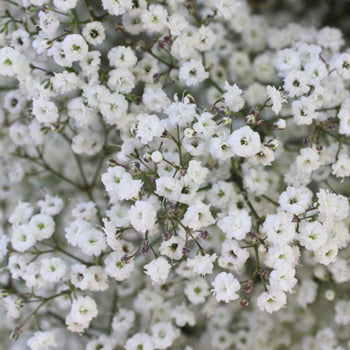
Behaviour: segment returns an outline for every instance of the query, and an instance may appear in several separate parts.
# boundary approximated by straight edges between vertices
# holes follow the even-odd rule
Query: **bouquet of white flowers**
[[[321,24],[340,3],[313,12],[308,1],[281,1],[278,10],[273,1],[217,0],[1,0],[0,5],[0,223],[0,317],[2,324],[0,339],[2,349],[147,350],[159,349],[190,350],[344,350],[350,348],[349,324],[350,238],[350,54],[341,29]],[[301,14],[311,14],[309,23]]]

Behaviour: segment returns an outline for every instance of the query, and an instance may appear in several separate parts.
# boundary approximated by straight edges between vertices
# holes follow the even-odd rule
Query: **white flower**
[[[51,196],[47,194],[45,197],[45,200],[42,200],[38,201],[37,205],[41,208],[41,213],[46,215],[53,216],[54,216],[60,213],[63,208],[64,204],[62,199],[57,196]]]
[[[300,233],[298,237],[301,245],[305,246],[306,249],[311,250],[316,250],[326,243],[328,235],[326,230],[319,221],[312,222],[303,222],[300,226]]]
[[[188,86],[196,86],[201,82],[208,78],[209,77],[209,73],[205,71],[205,69],[201,61],[199,60],[192,59],[191,61],[185,63],[180,67],[179,74],[179,79],[185,81],[187,87]]]
[[[315,261],[324,265],[328,265],[331,263],[335,262],[338,256],[338,247],[333,243],[326,243],[319,248],[314,251],[314,257]]]
[[[303,96],[299,99],[301,100],[296,100],[292,102],[292,112],[294,117],[294,121],[296,125],[310,125],[314,119],[316,119],[319,113],[315,111],[317,107],[315,103],[312,99],[308,97]]]
[[[102,23],[97,21],[93,21],[86,24],[83,29],[82,33],[84,37],[89,44],[96,45],[100,44],[104,41],[105,37],[105,31],[104,27]]]
[[[278,214],[272,215],[268,214],[262,226],[262,232],[267,235],[267,240],[274,244],[284,244],[288,243],[293,240],[296,233],[295,228],[295,223],[293,223],[290,216],[283,212],[279,212]]]
[[[102,149],[103,145],[103,139],[101,135],[97,133],[89,131],[84,131],[75,135],[72,140],[72,144],[71,146],[74,153],[80,154],[85,153],[89,155],[93,155],[97,153]]]
[[[254,155],[259,152],[261,147],[260,136],[257,132],[253,131],[249,126],[244,126],[234,131],[229,138],[228,142],[233,152],[237,155],[241,157],[249,157]]]
[[[240,289],[240,285],[239,281],[230,273],[222,272],[216,276],[214,281],[212,284],[213,288],[214,286],[213,292],[215,296],[217,301],[223,301],[227,303],[230,301],[238,299],[239,295],[235,293]]]
[[[295,269],[291,268],[286,268],[284,269],[280,269],[274,270],[270,273],[269,280],[270,284],[272,288],[279,288],[283,290],[285,292],[292,292],[293,287],[297,284],[297,280],[295,277]]]
[[[51,216],[43,214],[37,214],[32,217],[28,225],[28,231],[32,234],[35,239],[39,241],[50,238],[53,234],[55,229],[55,223]]]
[[[272,313],[281,309],[286,303],[287,299],[286,300],[286,295],[281,289],[277,288],[269,288],[267,292],[264,292],[260,294],[257,300],[257,305],[261,311],[267,311],[268,313]]]
[[[205,298],[210,294],[209,290],[209,286],[205,279],[198,277],[198,278],[187,281],[184,289],[184,292],[186,296],[191,303],[195,305],[201,304],[205,302]]]
[[[52,257],[54,258],[44,258],[40,261],[41,265],[40,273],[42,276],[46,281],[54,283],[59,281],[65,274],[67,270],[67,266],[65,262],[60,258],[58,258]]]
[[[183,225],[187,226],[195,230],[198,229],[208,226],[214,223],[215,221],[210,211],[210,206],[198,201],[196,203],[192,204],[188,207],[183,219],[182,220]]]
[[[131,310],[123,309],[125,308],[120,308],[117,313],[113,318],[112,327],[115,332],[123,334],[122,333],[126,332],[132,327],[135,320],[135,312]]]
[[[78,34],[69,34],[71,35],[67,35],[63,41],[62,46],[65,55],[68,60],[72,62],[75,61],[79,61],[81,60],[87,55],[88,51],[88,46],[86,42],[82,36]]]
[[[15,225],[28,223],[28,222],[31,217],[34,210],[34,208],[27,202],[19,202],[17,206],[12,210],[11,215],[10,215],[8,220],[10,223]]]
[[[315,301],[317,294],[318,284],[313,281],[310,279],[303,279],[302,282],[301,286],[298,292],[297,300],[300,306],[305,309],[307,305],[312,303]]]
[[[136,333],[126,341],[125,346],[125,350],[136,350],[140,349],[145,350],[153,350],[155,349],[153,343],[152,337],[145,333]]]
[[[163,133],[165,129],[158,117],[154,115],[139,114],[137,117],[138,123],[137,122],[137,127],[136,136],[140,138],[142,143],[146,144],[150,142],[156,137],[160,137]]]
[[[82,202],[78,203],[72,211],[72,216],[78,219],[88,220],[92,220],[92,218],[96,215],[97,211],[95,202],[90,201],[88,202]]]
[[[241,248],[236,240],[226,239],[223,243],[221,249],[221,256],[218,261],[219,265],[224,268],[232,268],[238,272],[244,265],[249,257],[249,253],[248,249]]]
[[[130,261],[126,262],[127,261],[122,261],[122,257],[126,256],[125,252],[121,251],[116,251],[111,253],[106,257],[104,261],[105,267],[105,271],[109,276],[114,278],[118,281],[122,281],[128,279],[131,275],[134,269],[134,261],[132,258]]]
[[[110,71],[109,74],[109,78],[107,84],[109,88],[113,91],[118,92],[116,93],[126,94],[131,92],[135,86],[135,77],[132,73],[128,68],[122,67],[123,68],[118,68]]]
[[[143,266],[146,274],[151,277],[152,281],[152,283],[159,284],[164,284],[167,278],[170,271],[171,266],[165,258],[161,257],[160,257],[153,260],[149,263]]]
[[[281,92],[274,87],[274,86],[269,85],[266,87],[268,94],[269,98],[271,99],[272,105],[272,110],[277,116],[281,110],[282,106],[283,103],[287,102],[287,99],[283,96]]]
[[[334,163],[333,164],[331,168],[332,170],[332,174],[336,176],[337,177],[346,177],[350,176],[350,159],[348,155],[344,152],[340,152],[338,156],[338,160]]]
[[[165,113],[168,114],[170,122],[174,125],[178,125],[180,127],[184,127],[188,124],[192,122],[196,116],[196,104],[190,102],[190,100],[187,96],[183,100],[183,102],[179,102],[176,95],[175,96],[175,102],[170,105],[166,110]]]
[[[107,56],[111,65],[116,68],[123,67],[127,68],[135,66],[137,62],[137,58],[134,51],[133,51],[131,47],[119,46],[110,49]]]
[[[217,259],[217,255],[215,253],[211,255],[211,256],[207,254],[203,255],[203,256],[199,254],[197,255],[192,259],[188,259],[187,262],[187,267],[193,271],[195,273],[199,275],[211,274],[213,271],[213,264],[216,259]]]
[[[311,203],[312,197],[312,193],[307,187],[299,188],[290,186],[279,196],[279,203],[282,209],[292,214],[298,215],[303,213],[308,207]]]
[[[308,84],[309,80],[307,75],[305,71],[293,70],[292,69],[287,75],[284,80],[284,84],[283,86],[285,91],[287,91],[289,95],[289,97],[299,97],[309,92],[310,88]]]
[[[242,91],[239,87],[235,84],[232,86],[227,83],[229,82],[225,82],[225,88],[226,92],[223,95],[224,100],[226,105],[231,111],[236,112],[237,112],[243,108],[244,104],[245,103],[243,98],[241,97]]]
[[[105,250],[107,247],[104,233],[101,231],[92,227],[91,228],[81,234],[80,234],[79,238],[78,245],[84,253],[85,254],[91,256],[99,256],[103,250]]]
[[[216,11],[217,9],[217,16],[222,17],[226,20],[228,20],[232,18],[232,17],[237,11],[240,5],[240,2],[236,0],[211,0],[210,4]]]
[[[187,171],[186,177],[187,177],[192,181],[199,185],[201,185],[205,180],[209,172],[210,171],[206,168],[201,166],[201,162],[199,161],[194,160],[190,160]]]
[[[154,32],[160,32],[164,29],[166,28],[167,22],[167,18],[168,14],[166,9],[163,6],[159,5],[155,5],[153,4],[149,6],[148,10],[143,10],[141,18],[142,20],[143,26],[147,31]]]
[[[59,115],[57,106],[53,102],[43,99],[45,98],[40,97],[39,99],[33,99],[33,113],[36,119],[39,123],[48,124],[54,123],[58,121]]]
[[[90,322],[93,318],[97,316],[98,312],[96,302],[91,297],[87,296],[83,297],[84,296],[78,296],[77,299],[73,300],[73,303],[72,303],[70,315],[71,315],[73,321],[79,323],[83,324],[87,322]]]
[[[157,212],[153,205],[149,202],[145,201],[136,201],[134,205],[130,209],[128,213],[128,217],[132,226],[138,231],[144,233],[148,230],[150,230],[154,228],[156,220],[156,216]]]
[[[175,339],[179,336],[179,330],[172,325],[171,322],[161,322],[154,324],[151,329],[152,333],[152,339],[153,343],[157,350],[158,349],[166,349],[170,347],[173,343]]]
[[[350,323],[350,301],[341,300],[336,303],[335,308],[336,313],[335,318],[335,322],[342,325],[349,325]]]
[[[53,331],[49,331],[43,332],[39,331],[41,332],[35,332],[33,336],[32,337],[28,339],[27,344],[30,348],[32,350],[48,350],[52,347],[56,348],[57,347],[57,343],[55,339],[55,336]]]
[[[54,5],[60,10],[63,11],[67,11],[75,8],[78,0],[53,0]]]
[[[171,315],[170,317],[175,320],[176,325],[179,327],[183,327],[187,324],[191,326],[195,326],[195,316],[193,312],[185,305],[185,303],[180,304],[182,305],[176,305],[171,311]]]
[[[251,219],[248,213],[245,209],[240,210],[234,210],[230,211],[228,216],[226,216],[221,219],[219,219],[217,225],[223,232],[227,234],[227,238],[240,240],[245,238],[246,234],[250,231],[252,223]]]
[[[182,250],[185,246],[185,241],[181,238],[177,236],[172,236],[169,240],[163,241],[162,242],[159,248],[160,253],[170,258],[170,259],[177,260],[181,259],[183,255]]]

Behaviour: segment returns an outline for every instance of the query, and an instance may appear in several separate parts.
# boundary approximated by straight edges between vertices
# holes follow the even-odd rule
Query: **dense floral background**
[[[350,1],[272,0],[1,0],[0,5],[0,221],[0,293],[0,349],[149,350],[157,349],[192,350],[344,350],[350,348],[350,247],[350,183],[350,79],[349,22]]]

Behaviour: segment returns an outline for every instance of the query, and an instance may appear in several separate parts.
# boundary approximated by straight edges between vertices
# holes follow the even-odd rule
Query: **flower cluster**
[[[349,349],[350,301],[347,289],[350,278],[350,208],[349,204],[350,150],[350,56],[341,30],[334,27],[306,27],[284,17],[283,26],[269,13],[257,15],[246,0],[180,0],[176,1],[116,0],[4,0],[0,5],[0,165],[0,266],[0,318],[5,326],[0,332],[0,342],[10,350],[23,349],[149,350],[162,349],[267,350],[298,349],[342,350]]]

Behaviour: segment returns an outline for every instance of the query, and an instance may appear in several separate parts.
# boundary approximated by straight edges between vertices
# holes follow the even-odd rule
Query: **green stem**
[[[224,93],[224,90],[216,83],[210,78],[208,78],[207,81],[214,87],[222,94]]]

